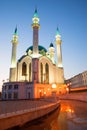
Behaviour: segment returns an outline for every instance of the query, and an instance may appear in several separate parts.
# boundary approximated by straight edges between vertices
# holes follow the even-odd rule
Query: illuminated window
[[[31,83],[31,62],[29,65],[29,80]]]
[[[45,69],[46,75],[46,79],[45,83],[49,83],[49,66],[46,62]]]
[[[41,83],[43,83],[43,64],[41,62],[40,66],[41,72]]]
[[[22,65],[22,76],[26,76],[27,68],[25,61]]]

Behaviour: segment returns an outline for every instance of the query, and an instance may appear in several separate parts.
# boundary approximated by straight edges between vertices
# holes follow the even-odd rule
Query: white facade
[[[38,58],[39,60],[39,67],[38,65],[39,70],[38,73],[39,77],[39,81],[37,82],[41,83],[45,83],[43,82],[48,83],[64,83],[64,75],[63,68],[58,68],[55,63],[54,65],[51,60],[47,57],[46,56],[42,56]],[[31,57],[26,55],[22,60],[21,59],[19,63],[18,61],[17,68],[17,81],[24,81],[33,82],[32,75],[32,66],[33,68],[32,63],[32,59]],[[23,72],[23,64],[27,65],[26,66],[26,73],[25,75],[21,75],[23,74],[22,70]],[[46,65],[49,67],[47,68],[49,72],[48,73],[48,74],[47,73],[46,69]],[[47,79],[46,76],[48,75],[48,79],[48,81],[45,80]],[[29,65],[31,65],[31,68],[29,68]],[[42,69],[41,67],[42,64]],[[31,70],[31,75],[30,73]],[[41,80],[42,78],[42,82]]]
[[[56,41],[56,49],[54,47],[53,43],[50,43],[49,48],[47,49],[41,45],[39,45],[39,27],[40,29],[39,18],[37,12],[37,10],[35,10],[32,27],[33,29],[33,42],[32,46],[28,47],[24,55],[16,62],[16,51],[18,42],[17,27],[15,30],[12,41],[12,51],[11,66],[10,70],[9,81],[8,83],[4,83],[3,86],[2,91],[3,99],[23,99],[34,98],[38,98],[39,96],[38,92],[40,91],[40,95],[43,95],[47,93],[48,93],[47,87],[50,90],[51,90],[52,83],[53,84],[64,84],[64,72],[62,62],[62,57],[61,42],[60,35],[57,28]],[[57,62],[55,62],[55,50],[58,50],[57,51]],[[18,88],[15,88],[15,86],[18,86]],[[41,92],[43,89],[43,93],[41,94]],[[48,95],[52,93],[50,91],[49,93]],[[40,90],[40,86],[42,86],[41,88]],[[13,64],[13,61],[15,63]],[[58,86],[59,89],[59,85]]]

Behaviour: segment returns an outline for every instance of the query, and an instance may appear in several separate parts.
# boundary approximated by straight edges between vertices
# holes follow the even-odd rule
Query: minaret
[[[40,27],[38,13],[37,14],[37,9],[35,9],[34,15],[32,19],[33,23],[32,25],[33,31],[33,53],[32,66],[32,81],[34,82],[38,82],[39,80],[39,68],[38,70],[39,66],[38,68],[39,64],[38,53],[38,42],[39,36],[38,35],[38,31]]]
[[[33,31],[33,56],[35,59],[38,55],[38,39],[39,35],[38,37],[38,31],[40,27],[38,14],[37,11],[37,9],[35,9],[34,15],[32,19],[33,23],[32,25]]]
[[[64,81],[64,71],[62,63],[62,55],[61,44],[62,40],[61,42],[61,38],[58,27],[57,29],[56,36],[56,42],[57,52],[58,64],[57,65],[58,69],[57,74],[58,74],[57,81],[58,83],[62,83],[63,85]]]
[[[56,34],[55,38],[56,36],[56,41],[57,53],[58,62],[57,66],[59,67],[63,67],[62,62],[62,56],[61,43],[62,43],[61,38],[58,27],[57,30]]]
[[[16,61],[16,52],[17,48],[18,40],[17,27],[16,27],[14,32],[12,42],[11,40],[12,44],[12,49],[11,62],[10,75],[10,79],[8,80],[12,81],[16,81],[16,66],[17,62]]]
[[[53,44],[54,43],[50,43],[49,50],[49,54],[50,58],[54,64],[54,58],[55,50]]]

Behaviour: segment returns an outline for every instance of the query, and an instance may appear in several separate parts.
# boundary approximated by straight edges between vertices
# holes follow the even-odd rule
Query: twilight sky
[[[35,8],[37,7],[38,13],[40,19],[40,23],[41,27],[39,31],[39,44],[45,47],[48,49],[50,43],[53,42],[55,47],[55,38],[57,25],[60,31],[62,42],[62,57],[63,61],[64,73],[66,79],[70,78],[75,75],[84,71],[87,70],[87,0],[0,0],[0,90],[1,88],[2,80],[7,80],[9,77],[9,70],[11,63],[11,56],[12,46],[11,42],[12,38],[16,25],[17,25],[18,28],[19,42],[17,50],[17,59],[19,59],[25,52],[27,48],[31,45],[32,45],[32,30],[31,26],[32,22],[32,18],[34,13]]]

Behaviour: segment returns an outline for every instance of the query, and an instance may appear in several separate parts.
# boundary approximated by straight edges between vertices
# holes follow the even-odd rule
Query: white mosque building
[[[18,37],[17,28],[16,26],[12,41],[12,49],[11,64],[9,78],[9,82],[7,82],[3,83],[2,90],[2,98],[3,100],[20,99],[25,99],[38,98],[51,96],[56,94],[57,95],[61,93],[65,93],[66,91],[66,86],[64,83],[64,71],[62,63],[62,58],[61,41],[61,37],[58,28],[57,29],[55,39],[56,48],[57,54],[56,52],[57,62],[55,62],[55,49],[53,43],[50,43],[48,50],[48,52],[46,48],[39,44],[39,31],[40,27],[38,13],[36,8],[32,19],[33,23],[32,22],[33,36],[33,42],[32,46],[28,47],[26,50],[26,51],[25,55],[22,55],[20,59],[17,62],[16,57],[16,51],[18,43]]]

